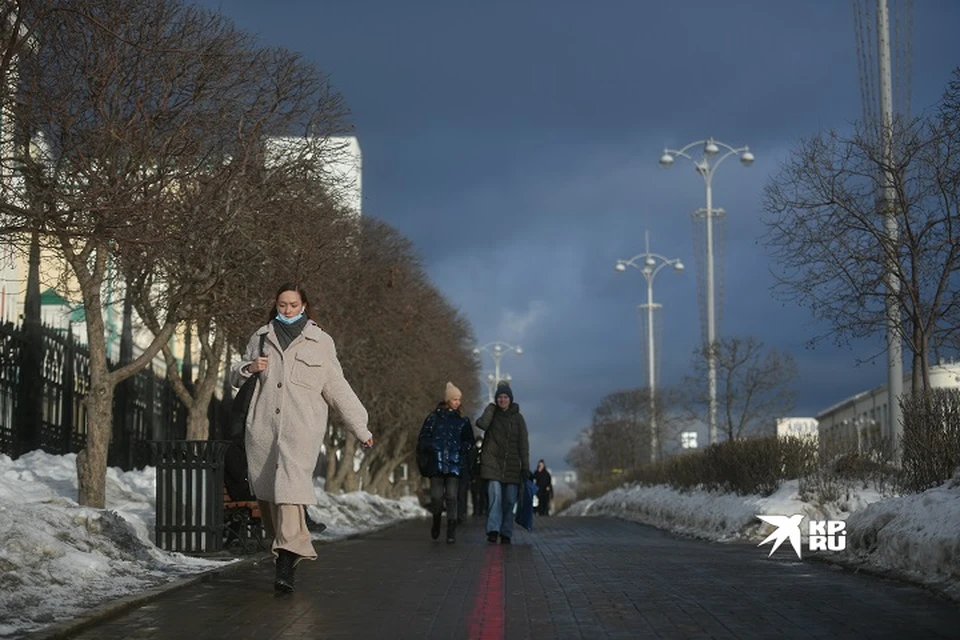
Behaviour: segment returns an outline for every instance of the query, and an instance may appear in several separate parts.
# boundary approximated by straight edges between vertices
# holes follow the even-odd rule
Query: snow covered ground
[[[119,597],[142,592],[171,581],[219,567],[232,560],[203,559],[160,550],[153,543],[155,468],[126,472],[108,469],[106,511],[77,506],[76,455],[54,456],[36,450],[14,461],[0,453],[0,638],[18,637],[80,616],[84,611]],[[324,533],[314,535],[314,540],[331,541],[426,515],[415,499],[389,500],[361,492],[336,496],[327,494],[317,485],[317,505],[308,508],[312,518],[328,525]]]
[[[723,542],[748,541],[760,544],[777,528],[759,520],[758,515],[805,516],[800,527],[802,551],[808,552],[808,520],[845,520],[846,550],[816,553],[818,558],[901,578],[933,587],[960,601],[960,479],[959,475],[943,485],[919,494],[888,498],[863,483],[849,483],[838,500],[820,506],[800,499],[798,481],[787,481],[770,497],[751,496],[699,491],[681,492],[665,486],[626,485],[596,499],[576,502],[559,515],[572,516],[613,516],[692,536]],[[791,544],[786,539],[776,554],[794,554]],[[775,539],[756,551],[769,555]]]

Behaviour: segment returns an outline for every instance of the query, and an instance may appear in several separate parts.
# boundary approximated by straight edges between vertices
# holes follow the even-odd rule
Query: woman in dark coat
[[[540,459],[538,463],[533,479],[537,486],[537,509],[536,514],[544,516],[548,516],[550,503],[552,496],[552,479],[551,474],[547,471],[544,460]]]
[[[489,510],[486,527],[488,542],[495,543],[499,539],[501,544],[511,544],[514,519],[513,511],[517,503],[520,482],[530,477],[528,430],[518,404],[514,402],[513,391],[506,382],[500,381],[495,394],[495,403],[491,403],[477,420],[477,426],[485,432],[481,456],[481,477],[487,482],[489,503]]]
[[[431,536],[435,541],[440,536],[443,504],[445,497],[447,512],[447,543],[454,543],[458,513],[458,490],[460,476],[465,473],[469,453],[473,445],[473,430],[469,419],[461,412],[462,392],[448,381],[445,392],[445,401],[426,417],[418,438],[417,459],[421,475],[430,478],[430,488],[432,519]]]

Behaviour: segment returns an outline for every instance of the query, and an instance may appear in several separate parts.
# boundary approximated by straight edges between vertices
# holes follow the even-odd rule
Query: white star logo
[[[800,514],[791,516],[779,516],[773,515],[769,516],[759,515],[757,517],[767,523],[777,527],[777,530],[772,533],[757,546],[761,546],[773,540],[775,541],[768,557],[772,556],[782,543],[788,538],[796,554],[798,559],[801,559],[801,540],[800,523],[804,515]]]

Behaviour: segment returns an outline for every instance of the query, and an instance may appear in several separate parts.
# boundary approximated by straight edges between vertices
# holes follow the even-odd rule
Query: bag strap
[[[265,347],[266,334],[261,334],[259,341],[259,356],[262,357],[265,355],[265,351],[264,347]],[[255,376],[259,377],[260,372],[256,372]]]

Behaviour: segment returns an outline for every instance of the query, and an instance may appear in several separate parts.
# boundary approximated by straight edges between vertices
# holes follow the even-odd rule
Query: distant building
[[[816,440],[818,437],[818,420],[815,418],[803,417],[785,417],[776,419],[776,434],[779,438],[792,437],[807,437]]]
[[[84,312],[82,307],[71,303],[57,293],[51,287],[42,292],[40,297],[41,307],[41,323],[47,326],[63,332],[71,331],[77,341],[83,344],[87,344],[87,332]]]
[[[884,428],[888,421],[888,409],[889,397],[886,384],[853,395],[826,409],[815,417],[819,424],[818,428],[821,450],[834,451],[864,451],[876,446],[889,435]],[[929,368],[930,388],[960,389],[960,363],[949,362],[935,365]],[[904,389],[907,393],[911,387],[911,373],[904,377]]]

